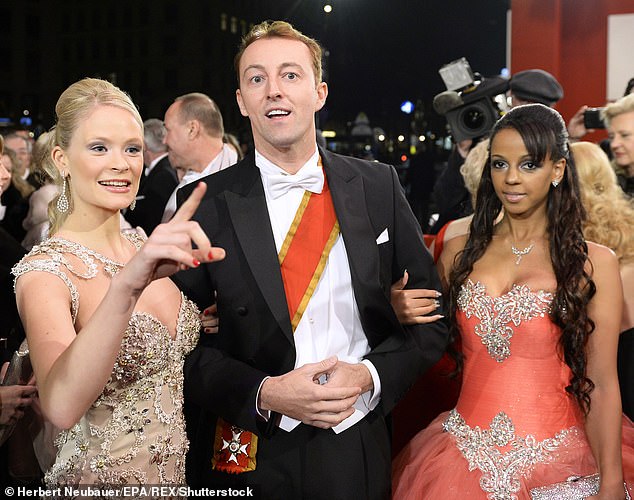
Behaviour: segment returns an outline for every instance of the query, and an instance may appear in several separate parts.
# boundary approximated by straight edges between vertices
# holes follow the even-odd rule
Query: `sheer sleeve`
[[[112,277],[122,268],[123,264],[115,262],[80,244],[57,237],[53,237],[36,246],[13,267],[11,272],[14,276],[14,289],[19,277],[29,272],[46,272],[57,276],[65,283],[69,290],[71,298],[71,309],[73,322],[75,322],[79,308],[79,293],[76,286],[70,276],[74,276],[83,280],[88,280],[93,278],[97,275],[100,265],[106,274]],[[138,251],[147,239],[144,232],[135,229],[122,232],[123,236],[131,242]]]
[[[14,277],[14,290],[19,277],[29,272],[46,272],[54,275],[58,277],[65,283],[69,290],[71,298],[71,310],[73,322],[75,322],[79,308],[79,294],[77,288],[68,275],[67,270],[79,276],[83,274],[76,271],[64,255],[52,245],[46,242],[36,246],[13,267],[11,271]]]

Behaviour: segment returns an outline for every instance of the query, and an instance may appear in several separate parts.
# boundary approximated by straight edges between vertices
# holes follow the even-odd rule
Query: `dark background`
[[[0,76],[0,118],[17,123],[27,111],[32,127],[49,128],[53,123],[54,102],[65,87],[83,76],[96,76],[109,79],[131,94],[145,118],[162,117],[166,108],[177,95],[192,91],[203,91],[217,101],[223,113],[228,130],[241,134],[248,132],[248,125],[239,115],[234,97],[236,84],[232,63],[241,36],[251,25],[266,19],[285,19],[322,43],[328,54],[324,62],[330,91],[326,109],[319,115],[321,129],[334,129],[345,135],[358,113],[365,111],[372,127],[381,127],[388,135],[406,133],[410,119],[399,110],[401,102],[408,99],[417,104],[418,119],[426,129],[444,128],[444,122],[431,111],[431,98],[445,88],[437,72],[440,66],[464,55],[474,69],[486,76],[499,74],[505,64],[506,15],[509,0],[481,0],[474,2],[455,0],[333,0],[331,14],[323,12],[323,0],[127,0],[123,1],[107,0],[22,0],[0,2],[0,46],[3,53]]]
[[[434,95],[445,89],[437,70],[444,64],[463,56],[468,59],[473,69],[487,76],[499,74],[505,65],[506,0],[483,0],[470,2],[457,0],[411,1],[335,0],[331,15],[315,12],[311,17],[298,6],[292,15],[296,22],[315,35],[330,52],[328,60],[330,93],[328,105],[329,117],[338,121],[347,119],[360,111],[365,111],[373,123],[377,122],[388,128],[399,114],[400,103],[408,98],[415,103],[420,98],[427,107]],[[312,4],[320,6],[323,2],[304,2],[289,2],[298,5]]]

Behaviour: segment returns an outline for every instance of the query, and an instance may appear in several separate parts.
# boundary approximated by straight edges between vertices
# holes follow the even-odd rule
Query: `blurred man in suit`
[[[139,190],[133,210],[128,210],[125,217],[132,226],[141,226],[148,236],[161,221],[165,207],[170,196],[178,184],[177,176],[169,161],[167,147],[163,142],[166,132],[162,120],[152,118],[144,121],[144,149],[143,153],[145,166],[144,174],[141,178]]]
[[[163,142],[167,146],[170,162],[174,168],[186,171],[178,184],[179,188],[202,177],[217,172],[237,162],[237,152],[223,141],[224,129],[222,114],[214,101],[206,95],[201,93],[190,93],[176,98],[166,112],[164,122],[167,132]],[[176,191],[174,190],[168,201],[163,217],[164,222],[171,219],[176,210]]]

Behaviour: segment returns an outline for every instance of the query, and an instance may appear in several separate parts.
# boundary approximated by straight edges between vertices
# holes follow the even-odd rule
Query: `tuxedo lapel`
[[[374,230],[368,216],[368,208],[366,204],[363,180],[359,172],[351,169],[347,163],[322,151],[322,158],[332,197],[349,261],[355,295],[361,309],[368,289],[380,287],[377,278],[377,271],[379,267],[379,258],[378,249],[375,241],[372,237]]]
[[[140,176],[138,193],[136,194],[141,194],[144,192],[145,186],[149,177],[149,175],[145,175],[145,169],[147,168],[144,164],[144,169],[142,175]],[[150,176],[151,174],[153,172],[150,172]]]
[[[168,157],[166,156],[159,161],[151,171],[148,177],[148,180],[154,178],[152,177],[157,176],[161,173],[164,172],[168,173],[175,183],[178,184],[178,180],[177,175],[173,168],[170,165]]]
[[[171,167],[169,163],[168,157],[166,156],[159,161],[152,169],[148,175],[143,174],[141,177],[140,182],[139,192],[142,193],[152,182],[156,182],[160,174],[164,171],[167,173],[169,173],[174,183],[174,188],[178,183],[177,176],[175,172]]]
[[[227,191],[225,195],[228,208],[234,229],[250,269],[272,313],[289,341],[293,344],[293,339],[289,314],[274,240],[263,188],[258,168],[252,163],[247,163],[244,168],[241,184],[235,191]]]

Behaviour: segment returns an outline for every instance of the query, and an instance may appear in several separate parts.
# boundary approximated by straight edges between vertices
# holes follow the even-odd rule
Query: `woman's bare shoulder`
[[[452,255],[454,256],[463,249],[466,243],[468,238],[468,234],[461,234],[451,238],[445,242],[443,249],[443,254]]]
[[[589,241],[587,241],[588,251],[588,257],[594,268],[600,267],[602,268],[608,266],[614,268],[614,267],[618,268],[618,259],[614,251],[606,246]]]
[[[457,255],[465,246],[467,239],[467,235],[462,234],[451,239],[444,243],[443,250],[437,262],[439,272],[442,278],[448,282],[450,272],[453,267],[454,262]]]

